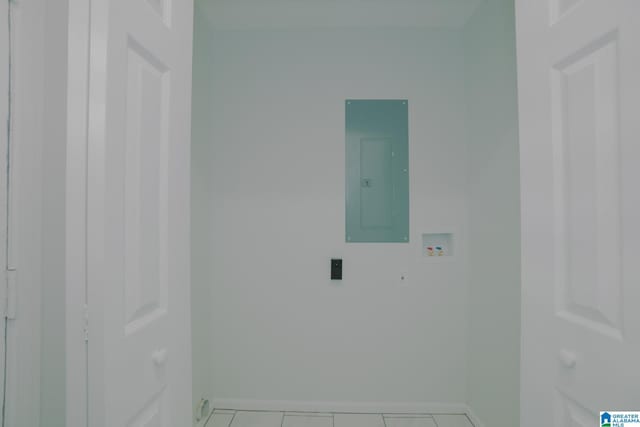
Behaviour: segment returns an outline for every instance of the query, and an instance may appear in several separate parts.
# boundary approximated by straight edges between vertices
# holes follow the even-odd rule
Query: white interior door
[[[640,3],[636,0],[518,0],[517,5],[518,67],[520,124],[522,212],[522,360],[521,427],[531,427],[546,423],[561,427],[598,425],[598,412],[605,410],[640,410],[640,285],[640,78]]]
[[[91,13],[87,226],[89,337],[89,426],[149,426],[177,427],[191,425],[190,256],[190,118],[193,0],[91,0]]]

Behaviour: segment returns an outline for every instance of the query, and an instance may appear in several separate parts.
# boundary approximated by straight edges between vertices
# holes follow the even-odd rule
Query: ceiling
[[[197,0],[196,13],[203,13],[214,29],[284,29],[307,28],[379,27],[396,28],[425,27],[438,28],[461,28],[471,16],[479,4],[485,0]]]

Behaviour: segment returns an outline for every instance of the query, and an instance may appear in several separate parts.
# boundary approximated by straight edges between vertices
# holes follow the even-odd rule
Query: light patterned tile
[[[334,414],[334,427],[385,427],[382,415],[378,414]]]
[[[433,418],[429,417],[418,417],[414,416],[400,417],[399,416],[387,417],[385,416],[384,420],[385,420],[386,427],[438,427],[435,423]]]
[[[383,417],[388,418],[386,417],[395,418],[433,418],[433,415],[425,413],[389,413],[387,414],[383,414]]]
[[[229,413],[227,412],[222,413],[215,411],[211,417],[205,425],[207,427],[229,427],[234,416],[234,412]]]
[[[474,427],[469,420],[465,415],[433,415],[438,427]]]
[[[332,413],[324,412],[304,412],[292,411],[290,412],[285,412],[285,416],[314,416],[332,417],[333,415]]]
[[[333,427],[333,420],[331,416],[326,416],[290,415],[286,415],[283,422],[282,427]]]
[[[238,411],[232,421],[231,427],[281,427],[282,423],[283,413],[279,412],[258,412]]]

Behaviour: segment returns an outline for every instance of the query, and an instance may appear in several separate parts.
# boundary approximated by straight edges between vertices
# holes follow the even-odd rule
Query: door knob
[[[160,350],[154,351],[152,354],[152,358],[157,367],[165,364],[167,357],[167,349],[162,349]]]
[[[577,358],[576,354],[567,350],[564,349],[560,351],[560,360],[564,367],[568,369],[574,368],[576,364]]]

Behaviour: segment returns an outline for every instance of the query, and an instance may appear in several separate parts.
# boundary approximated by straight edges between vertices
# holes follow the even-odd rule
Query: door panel
[[[127,112],[124,185],[125,287],[125,334],[129,336],[165,315],[167,311],[167,276],[166,271],[169,261],[167,257],[167,164],[169,79],[167,68],[130,38],[128,50]]]
[[[193,0],[93,0],[91,26],[90,112],[88,217],[89,391],[89,418],[91,426],[185,426],[191,424],[191,374],[189,240],[191,51]]]
[[[635,46],[640,38],[640,4],[631,0],[583,0],[539,2],[520,0],[517,5],[518,62],[521,155],[523,300],[522,309],[522,427],[538,425],[541,414],[554,412],[555,426],[596,424],[600,410],[638,410],[640,406],[640,371],[636,368],[640,355],[640,313],[635,306],[640,297],[640,270],[637,256],[640,252],[640,194],[635,183],[640,182],[640,129],[636,115],[640,108],[640,57]]]
[[[596,330],[619,339],[622,313],[621,298],[621,245],[620,222],[620,167],[617,62],[617,34],[610,34],[552,68],[552,125],[555,162],[556,228],[558,305],[557,310],[559,315],[576,324]]]

